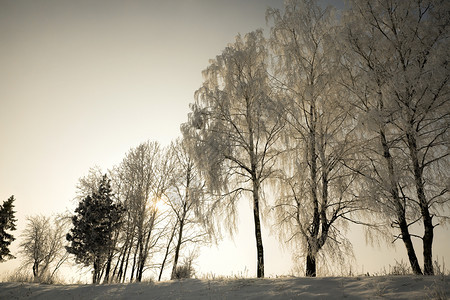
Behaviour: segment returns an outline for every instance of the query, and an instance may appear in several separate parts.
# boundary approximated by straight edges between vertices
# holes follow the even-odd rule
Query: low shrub
[[[186,262],[182,265],[177,267],[175,271],[175,274],[174,279],[185,279],[192,278],[195,274],[195,272],[190,262]]]

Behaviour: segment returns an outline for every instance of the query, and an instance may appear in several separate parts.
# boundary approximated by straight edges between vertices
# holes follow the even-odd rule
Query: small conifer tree
[[[3,202],[3,205],[0,205],[0,262],[4,262],[8,259],[16,258],[10,253],[9,247],[11,243],[15,240],[14,236],[6,231],[12,231],[16,230],[15,222],[17,221],[14,216],[15,212],[13,209],[14,207],[13,203],[15,200],[14,196],[11,196],[9,199]]]
[[[81,263],[86,266],[93,265],[93,284],[100,283],[102,266],[104,265],[109,251],[113,245],[113,233],[119,226],[123,209],[120,203],[114,203],[112,199],[112,192],[109,179],[104,175],[99,186],[98,191],[80,201],[79,206],[75,209],[75,214],[72,218],[73,227],[65,238],[71,243],[66,248],[68,252],[75,255],[77,263]]]

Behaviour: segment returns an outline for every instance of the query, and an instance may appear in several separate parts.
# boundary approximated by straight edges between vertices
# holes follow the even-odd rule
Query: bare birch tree
[[[235,214],[235,204],[243,193],[249,193],[252,197],[257,255],[257,277],[264,277],[264,259],[260,211],[262,197],[261,184],[273,174],[275,159],[279,153],[274,147],[284,122],[278,117],[269,86],[267,71],[267,55],[266,42],[261,31],[255,31],[243,36],[238,36],[233,44],[228,45],[223,52],[210,62],[210,66],[203,72],[204,78],[203,86],[195,94],[195,103],[191,105],[191,111],[188,122],[182,125],[183,135],[193,147],[193,155],[207,183],[209,190],[221,195],[214,208],[227,210],[227,222],[233,232]]]
[[[448,184],[442,184],[442,179],[448,178],[449,160],[449,130],[450,108],[448,84],[449,75],[448,62],[448,50],[449,1],[353,1],[347,24],[348,40],[352,49],[358,56],[358,60],[353,63],[362,70],[359,76],[351,76],[361,88],[359,96],[362,110],[366,111],[377,124],[378,137],[389,179],[390,195],[396,208],[397,220],[394,224],[402,231],[399,236],[405,243],[412,268],[416,274],[422,274],[415,253],[408,227],[420,220],[424,227],[423,242],[424,274],[433,275],[432,252],[434,217],[439,215],[443,208],[448,205]],[[407,207],[412,207],[420,216],[409,221],[405,218]],[[400,175],[395,167],[395,160],[405,162],[407,167]],[[362,89],[370,94],[361,94]]]
[[[163,151],[158,143],[154,142],[147,142],[141,144],[137,147],[130,150],[120,167],[121,177],[122,192],[126,213],[125,245],[122,249],[120,266],[118,271],[122,280],[125,279],[129,261],[131,265],[130,281],[136,280],[141,281],[151,249],[155,246],[161,235],[157,225],[161,220],[156,204],[161,198],[168,184],[169,172],[170,174],[168,163],[164,158]]]
[[[175,239],[173,263],[171,275],[171,279],[177,278],[177,269],[182,247],[186,247],[188,244],[195,245],[208,241],[211,233],[206,226],[209,222],[205,222],[204,219],[213,217],[204,215],[206,203],[204,201],[207,197],[205,183],[200,174],[189,151],[186,141],[179,139],[171,144],[169,155],[174,165],[171,176],[170,185],[166,192],[165,200],[170,208],[174,217],[174,235]]]
[[[52,218],[39,215],[37,216],[31,216],[27,218],[27,224],[21,236],[22,240],[20,244],[20,253],[23,257],[25,266],[31,265],[35,282],[45,278],[52,279],[55,274],[63,263],[67,260],[68,254],[65,249],[65,236],[70,224],[70,218],[59,216]]]
[[[331,37],[335,31],[335,21],[330,8],[323,9],[314,1],[293,1],[286,2],[284,15],[278,9],[268,9],[266,18],[274,22],[271,31],[271,45],[274,53],[275,85],[282,95],[283,109],[281,113],[289,125],[285,131],[288,152],[284,157],[284,176],[280,178],[281,188],[281,195],[275,206],[278,223],[282,229],[281,237],[299,246],[306,259],[306,276],[317,276],[317,259],[322,252],[329,256],[341,254],[350,248],[349,242],[340,232],[345,224],[360,208],[355,197],[355,183],[358,173],[344,167],[355,148],[354,121],[350,112],[351,108],[345,100],[346,96],[338,87],[334,81],[334,77],[337,72],[336,55]]]

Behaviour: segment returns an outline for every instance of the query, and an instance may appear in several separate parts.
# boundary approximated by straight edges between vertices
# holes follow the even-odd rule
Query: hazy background
[[[246,33],[261,27],[268,34],[265,18],[266,7],[283,8],[283,0],[256,0],[210,1],[206,0],[152,1],[0,1],[0,203],[15,194],[18,227],[14,234],[17,238],[24,227],[26,215],[57,213],[74,209],[75,187],[79,178],[87,174],[89,168],[97,165],[105,170],[121,162],[128,150],[147,140],[155,140],[165,145],[180,135],[178,126],[187,119],[188,106],[193,100],[193,93],[202,83],[201,71],[207,67],[209,59],[215,57],[239,33]],[[196,267],[199,273],[255,275],[256,250],[249,203],[241,204],[239,234],[232,240],[227,237],[218,247],[205,247],[198,258]],[[362,229],[351,229],[350,237],[354,245],[357,262],[353,272],[375,272],[401,258],[406,259],[404,247],[398,242],[397,250],[383,244],[381,249],[366,247]],[[269,235],[270,228],[264,226],[264,236],[266,275],[290,274],[292,266],[290,251],[283,251],[275,237]],[[438,227],[435,234],[434,259],[450,261],[450,240],[448,230]],[[20,263],[17,259],[0,265],[0,274],[15,267]],[[343,7],[343,1],[322,1],[338,5]],[[19,242],[15,241],[11,250],[15,255]]]

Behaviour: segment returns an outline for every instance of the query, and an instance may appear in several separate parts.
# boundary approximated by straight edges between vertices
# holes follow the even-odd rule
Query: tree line
[[[252,202],[258,277],[264,277],[264,252],[261,223],[263,217],[279,232],[280,242],[289,242],[305,267],[305,276],[317,276],[317,265],[328,259],[338,260],[351,250],[351,245],[344,231],[350,223],[362,225],[372,234],[389,242],[402,241],[412,270],[416,274],[434,275],[432,250],[435,227],[449,220],[449,123],[450,119],[448,50],[449,2],[442,0],[351,0],[346,10],[338,12],[331,7],[323,8],[314,0],[287,0],[283,11],[268,8],[265,19],[271,27],[267,36],[260,29],[237,37],[203,70],[204,82],[196,92],[187,121],[181,125],[182,137],[165,148],[154,142],[146,142],[130,150],[120,164],[104,173],[95,167],[78,182],[78,205],[74,214],[52,227],[48,218],[30,218],[22,246],[36,277],[52,267],[55,271],[68,256],[53,257],[49,240],[40,259],[33,257],[39,229],[54,230],[43,236],[58,239],[57,247],[64,247],[80,263],[93,269],[93,283],[141,281],[144,272],[149,269],[157,270],[159,280],[170,263],[172,279],[179,277],[184,267],[189,269],[193,258],[189,246],[212,242],[220,238],[222,226],[233,233],[236,229],[237,203],[245,199]],[[423,267],[418,263],[416,238],[422,241]],[[186,259],[180,267],[180,258]]]
[[[66,237],[69,244],[66,248],[69,253],[75,255],[77,262],[93,267],[93,283],[108,282],[141,281],[144,272],[149,269],[156,270],[159,281],[165,269],[171,263],[170,279],[180,278],[186,271],[191,272],[192,254],[192,247],[210,241],[213,237],[206,214],[203,210],[202,203],[208,199],[204,191],[205,185],[191,159],[182,140],[177,140],[167,147],[162,147],[156,142],[145,142],[130,150],[120,165],[103,174],[99,169],[91,169],[89,175],[79,180],[79,205],[72,217],[72,227]]]
[[[252,200],[257,251],[257,277],[264,277],[264,256],[260,222],[262,201],[271,208],[275,227],[279,225],[281,240],[292,242],[305,259],[307,276],[315,276],[318,256],[338,256],[351,246],[342,231],[348,223],[365,224],[385,238],[403,241],[414,274],[433,275],[432,245],[434,228],[448,219],[449,137],[449,88],[448,49],[449,1],[398,1],[374,0],[348,1],[349,8],[339,14],[331,8],[323,8],[314,1],[291,1],[285,3],[284,12],[268,8],[265,19],[271,24],[270,36],[266,38],[260,30],[240,36],[209,64],[203,73],[205,83],[196,91],[188,121],[182,125],[182,130],[211,193],[217,195],[214,209],[235,214],[235,200],[246,194]],[[424,266],[419,265],[412,238],[422,239]],[[270,202],[263,198],[269,187],[275,192],[275,200]],[[424,234],[420,235],[411,232],[412,225],[422,226]]]
[[[31,267],[34,281],[51,281],[63,265],[73,256],[76,264],[92,269],[92,282],[96,283],[141,281],[145,271],[150,269],[157,272],[157,277],[160,281],[164,271],[170,266],[170,279],[189,277],[193,275],[192,262],[196,254],[197,247],[214,239],[214,233],[210,227],[212,223],[202,204],[208,200],[208,195],[204,192],[205,184],[188,153],[185,144],[182,140],[177,140],[167,147],[162,147],[156,142],[145,142],[131,149],[120,164],[103,173],[98,167],[91,168],[87,176],[80,178],[77,188],[77,206],[74,212],[50,217],[40,215],[27,217],[27,224],[20,237],[19,252],[23,259],[23,267]],[[2,248],[0,259],[4,260],[14,258],[9,251],[9,246],[14,239],[12,235],[5,232],[15,230],[15,221],[13,206],[13,196],[0,207]]]

